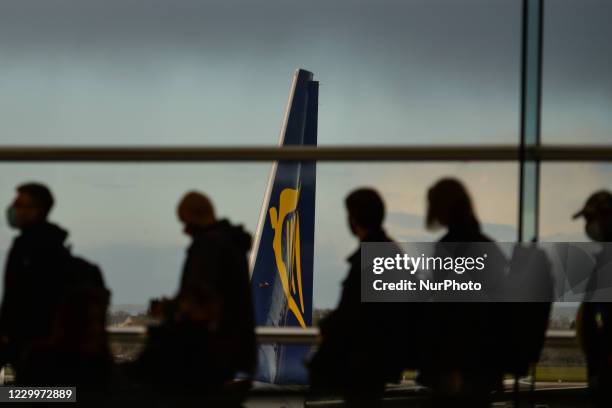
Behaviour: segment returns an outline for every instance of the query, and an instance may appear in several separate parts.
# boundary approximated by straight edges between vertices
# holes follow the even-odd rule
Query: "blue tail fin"
[[[316,162],[279,161],[273,165],[261,212],[251,260],[251,283],[254,296],[256,325],[282,327],[289,326],[306,327],[312,325],[313,265],[316,171]],[[315,146],[317,142],[318,83],[313,80],[313,73],[299,69],[294,75],[279,144],[283,146]],[[257,380],[277,384],[306,384],[307,375],[303,362],[310,349],[306,346],[290,346],[281,344],[259,345]]]

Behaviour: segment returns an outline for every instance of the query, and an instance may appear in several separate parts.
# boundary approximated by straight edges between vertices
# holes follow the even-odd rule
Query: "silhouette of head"
[[[607,241],[612,239],[612,193],[605,190],[601,190],[592,194],[588,199],[582,209],[572,217],[575,219],[581,216],[585,218],[585,231],[588,237],[595,241]]]
[[[189,235],[193,235],[194,230],[204,227],[215,222],[215,215],[213,205],[207,196],[202,193],[195,191],[190,191],[181,200],[177,208],[177,214],[179,219],[184,225],[184,232]]]
[[[54,200],[50,190],[44,185],[37,183],[27,183],[21,185],[16,188],[17,194],[13,202],[7,209],[7,221],[12,228],[23,230],[31,226],[45,221],[53,206]]]
[[[346,198],[345,203],[348,213],[348,222],[352,233],[362,240],[368,233],[381,229],[385,214],[384,202],[378,192],[370,188],[360,188],[350,193]]]
[[[428,201],[428,207],[426,219],[426,226],[430,229],[434,229],[440,226],[449,228],[457,226],[478,225],[471,199],[464,185],[458,180],[451,178],[445,178],[440,180],[429,189],[427,197]]]

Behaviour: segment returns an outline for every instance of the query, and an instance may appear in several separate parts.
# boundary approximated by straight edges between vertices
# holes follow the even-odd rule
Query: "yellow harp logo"
[[[288,307],[295,316],[301,327],[306,328],[304,320],[304,305],[302,289],[301,263],[300,252],[300,222],[297,208],[299,197],[299,190],[287,188],[281,192],[279,199],[279,208],[271,207],[269,211],[271,225],[274,231],[273,246],[276,264],[284,293],[288,303]],[[285,239],[285,245],[283,249],[283,235]]]

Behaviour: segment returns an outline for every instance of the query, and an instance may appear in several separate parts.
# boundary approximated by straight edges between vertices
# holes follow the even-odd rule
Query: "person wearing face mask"
[[[590,196],[584,206],[580,211],[573,215],[573,220],[584,216],[585,222],[585,233],[592,241],[599,242],[608,242],[612,241],[612,193],[606,190],[602,190],[594,193]]]
[[[58,226],[49,222],[48,217],[54,203],[53,195],[46,186],[36,183],[27,183],[17,187],[17,196],[7,210],[8,225],[21,232],[14,240],[7,259],[4,279],[4,294],[0,311],[0,334],[2,363],[11,363],[16,370],[16,383],[21,386],[79,386],[81,391],[80,401],[99,397],[110,383],[112,368],[112,361],[106,335],[106,316],[110,293],[106,288],[101,270],[95,265],[82,258],[73,256],[65,242],[69,233]]]
[[[596,257],[595,271],[591,276],[587,284],[585,298],[579,310],[577,318],[577,331],[586,356],[589,386],[598,406],[609,406],[612,401],[611,391],[612,387],[612,303],[609,303],[610,299],[595,299],[595,289],[608,285],[600,280],[607,277],[598,273],[607,269],[612,261],[612,250],[609,245],[604,245],[602,250]],[[582,209],[572,217],[575,219],[583,216],[585,220],[585,233],[592,241],[607,243],[612,242],[612,194],[608,191],[598,191],[590,196]]]
[[[137,375],[144,375],[146,382],[154,385],[167,385],[186,392],[200,392],[203,388],[215,392],[229,385],[237,374],[248,377],[254,373],[256,354],[254,323],[254,314],[250,290],[247,254],[251,246],[251,236],[240,226],[231,225],[227,220],[217,220],[211,200],[203,194],[192,190],[182,198],[177,209],[178,220],[183,224],[183,230],[192,240],[187,251],[178,292],[172,300],[153,301],[151,309],[157,309],[157,314],[161,321],[160,327],[151,329],[147,346],[135,368]],[[172,380],[168,379],[167,372],[172,372]]]
[[[53,195],[46,186],[36,183],[28,183],[16,187],[17,195],[7,210],[7,221],[9,226],[20,233],[14,240],[7,258],[4,279],[4,295],[0,311],[0,335],[5,362],[14,362],[21,355],[34,338],[45,336],[50,332],[55,308],[61,289],[60,269],[69,253],[64,244],[68,234],[65,230],[47,220],[54,203]]]

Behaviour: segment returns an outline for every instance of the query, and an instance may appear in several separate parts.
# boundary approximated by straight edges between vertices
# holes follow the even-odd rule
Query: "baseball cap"
[[[573,220],[581,216],[589,216],[599,214],[612,213],[612,193],[606,190],[601,190],[594,193],[589,197],[584,206],[580,211],[573,215]]]

